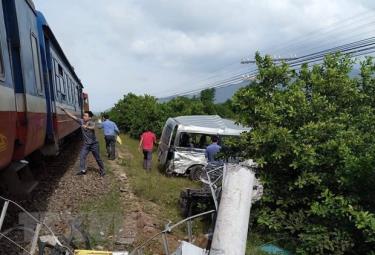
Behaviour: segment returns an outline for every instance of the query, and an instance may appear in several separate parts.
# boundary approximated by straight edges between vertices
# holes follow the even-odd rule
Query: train
[[[79,129],[78,123],[68,117],[61,111],[60,106],[80,117],[84,110],[88,110],[88,94],[83,93],[83,85],[69,61],[43,14],[36,9],[32,0],[0,0],[0,183],[17,193],[30,192],[38,183],[33,179],[28,166],[30,156],[37,152],[43,155],[58,155],[63,141]]]

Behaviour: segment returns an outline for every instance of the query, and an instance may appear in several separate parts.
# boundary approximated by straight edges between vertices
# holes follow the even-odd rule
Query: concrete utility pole
[[[255,178],[254,174],[251,169],[257,165],[251,160],[248,168],[242,165],[226,164],[224,169],[224,173],[221,198],[214,232],[210,255],[244,255],[246,250],[246,246],[250,213],[253,189]]]

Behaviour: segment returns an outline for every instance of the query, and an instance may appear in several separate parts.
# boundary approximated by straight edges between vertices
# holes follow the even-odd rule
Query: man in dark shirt
[[[77,175],[82,175],[86,174],[86,161],[87,155],[91,152],[96,160],[99,167],[100,175],[102,178],[105,174],[104,165],[99,152],[99,144],[96,138],[95,131],[95,123],[96,122],[92,121],[93,113],[90,111],[85,111],[82,119],[78,118],[63,108],[60,109],[67,114],[71,118],[80,124],[82,132],[83,138],[83,145],[80,154],[80,172],[77,173]]]
[[[215,161],[215,157],[217,153],[221,150],[221,146],[219,145],[218,144],[218,138],[217,136],[213,136],[212,139],[212,144],[211,144],[206,148],[206,152],[205,154],[208,161],[209,162],[213,162]]]

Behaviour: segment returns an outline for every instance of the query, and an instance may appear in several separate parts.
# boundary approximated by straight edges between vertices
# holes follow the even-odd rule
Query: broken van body
[[[173,118],[169,118],[166,122],[162,133],[158,150],[158,155],[159,163],[165,167],[167,173],[172,174],[184,175],[188,174],[192,177],[194,171],[200,169],[207,164],[207,160],[205,157],[205,149],[210,143],[211,137],[215,136],[219,137],[219,141],[222,141],[224,137],[236,136],[238,137],[241,133],[251,130],[241,125],[237,125],[233,120],[224,119],[216,115],[194,115],[192,116],[181,116]]]

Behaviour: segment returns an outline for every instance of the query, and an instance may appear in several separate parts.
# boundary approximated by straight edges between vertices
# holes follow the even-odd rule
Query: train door
[[[0,170],[7,166],[11,161],[13,153],[14,145],[16,134],[16,115],[15,100],[14,89],[12,79],[9,55],[7,44],[5,31],[5,27],[2,2],[0,0]]]
[[[36,17],[36,13],[31,2],[23,0],[15,1],[3,1],[3,4],[7,6],[7,10],[4,12],[7,23],[7,33],[9,38],[12,58],[13,76],[15,83],[17,119],[18,125],[17,132],[17,143],[14,156],[14,160],[22,159],[43,146],[45,140],[47,116],[46,111],[46,102],[42,75],[39,42]]]

